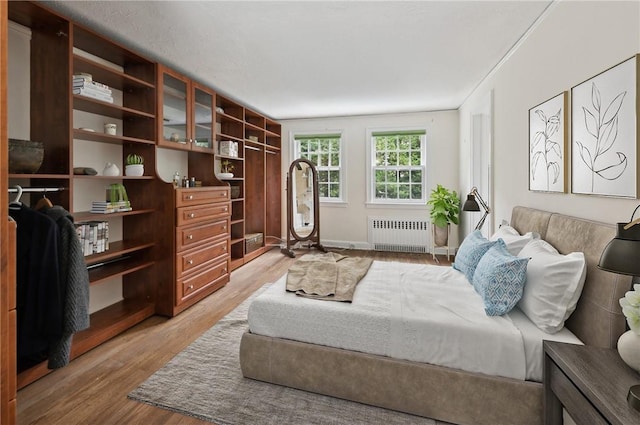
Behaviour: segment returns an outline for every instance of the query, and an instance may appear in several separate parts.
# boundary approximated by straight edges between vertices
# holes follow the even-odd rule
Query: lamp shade
[[[620,274],[636,276],[640,276],[640,226],[633,226],[627,229],[623,228],[629,223],[617,223],[617,233],[615,238],[611,240],[602,252],[598,267],[603,270]]]
[[[480,211],[480,207],[473,194],[467,194],[467,199],[464,204],[462,210],[465,211]]]

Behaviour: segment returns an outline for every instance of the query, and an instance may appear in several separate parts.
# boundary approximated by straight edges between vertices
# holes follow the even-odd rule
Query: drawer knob
[[[222,271],[223,275],[225,273],[227,273],[227,269],[225,268],[223,268]]]
[[[188,285],[188,289],[194,289],[194,285]]]
[[[226,252],[227,251],[227,247],[225,247],[227,246],[223,247],[223,252]]]
[[[224,212],[227,212],[228,211],[228,207],[224,207]]]
[[[188,259],[187,264],[192,265],[193,264],[193,260],[189,260]]]
[[[189,214],[188,215],[189,218],[194,218],[196,216],[195,213],[191,213]]]
[[[225,224],[223,227],[223,230],[227,231],[225,230],[227,230],[227,226]]]
[[[188,200],[192,200],[193,199],[193,195],[189,195],[185,198]]]
[[[223,197],[226,197],[227,195],[226,191],[225,193],[224,191],[222,194]]]
[[[193,238],[193,234],[192,236],[191,234],[187,236],[187,239],[192,240]]]

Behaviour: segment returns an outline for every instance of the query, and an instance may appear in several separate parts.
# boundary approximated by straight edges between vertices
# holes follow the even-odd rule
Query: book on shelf
[[[72,85],[74,89],[83,88],[89,90],[96,91],[103,94],[110,95],[112,94],[112,90],[107,86],[103,84],[95,82],[90,82],[82,80],[77,81],[74,79]]]
[[[112,96],[94,92],[94,91],[81,88],[74,88],[72,92],[74,94],[83,96],[109,103],[113,103],[114,100]]]
[[[107,201],[93,201],[90,213],[106,214],[110,213],[131,211],[132,209],[129,201],[122,200],[113,202]]]
[[[87,221],[89,222],[75,223],[76,231],[82,247],[84,256],[105,252],[109,249],[109,223],[106,221]]]

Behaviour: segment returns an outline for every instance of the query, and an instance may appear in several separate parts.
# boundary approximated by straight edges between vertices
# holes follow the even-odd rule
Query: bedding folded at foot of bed
[[[286,290],[300,296],[321,300],[352,302],[357,283],[367,274],[372,262],[371,258],[351,257],[335,253],[327,253],[316,255],[307,255],[302,257],[291,266],[287,275]]]

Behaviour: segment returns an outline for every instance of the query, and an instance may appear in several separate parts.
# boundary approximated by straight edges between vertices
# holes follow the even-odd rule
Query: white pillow
[[[498,229],[490,238],[491,241],[496,241],[501,238],[505,243],[507,248],[512,255],[518,255],[521,250],[526,244],[535,239],[539,239],[539,234],[531,232],[529,232],[524,235],[520,235],[518,231],[511,226],[503,224]]]
[[[530,242],[521,250],[518,256],[530,258],[527,268],[527,277],[522,298],[517,305],[538,328],[548,333],[555,333],[563,328],[564,323],[575,309],[578,300],[581,294],[586,276],[586,262],[583,252],[575,252],[565,255],[559,254],[557,250],[546,241],[539,239]]]

